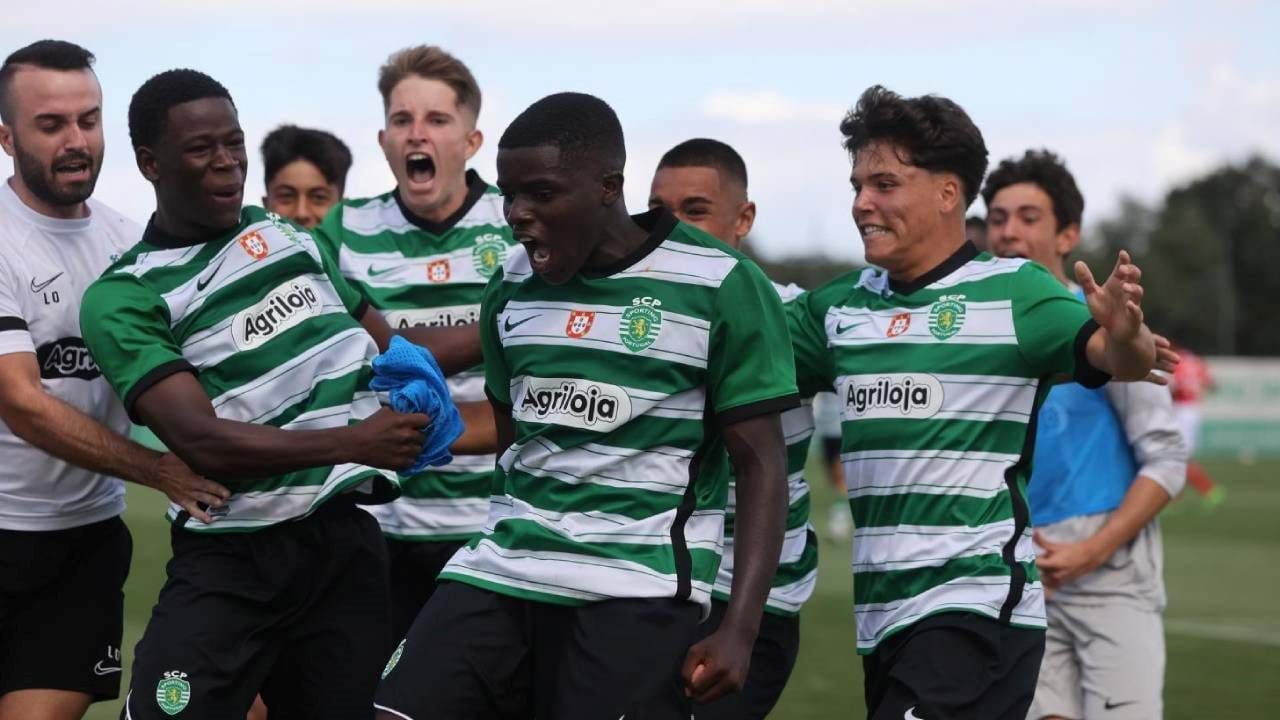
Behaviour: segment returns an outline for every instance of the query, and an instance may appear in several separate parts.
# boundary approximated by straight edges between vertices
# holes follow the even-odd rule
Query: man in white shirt
[[[81,339],[79,323],[81,293],[119,254],[137,242],[142,228],[90,197],[103,159],[102,96],[90,52],[71,43],[44,39],[12,53],[0,68],[0,146],[14,161],[15,174],[0,186],[0,422],[0,497],[0,720],[78,720],[93,702],[119,696],[124,583],[131,562],[131,536],[119,517],[124,509],[124,479],[158,489],[197,517],[210,521],[208,510],[220,506],[228,490],[195,474],[173,455],[154,452],[128,439],[129,419]]]

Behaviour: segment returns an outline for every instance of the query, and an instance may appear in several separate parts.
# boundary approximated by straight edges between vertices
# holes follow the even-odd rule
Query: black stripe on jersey
[[[0,317],[0,331],[28,330],[28,325],[24,318],[8,316],[6,317]]]
[[[1095,367],[1089,362],[1087,352],[1088,341],[1101,326],[1091,318],[1082,325],[1075,338],[1074,345],[1074,358],[1075,368],[1073,380],[1083,386],[1090,389],[1099,388],[1111,380],[1111,375]]]
[[[733,407],[726,410],[715,416],[717,424],[722,428],[751,418],[775,412],[780,413],[800,406],[801,402],[798,394],[790,394],[784,396],[772,398]],[[713,413],[712,409],[708,408],[708,413]]]
[[[999,621],[1007,625],[1011,620],[1013,610],[1017,607],[1023,596],[1027,579],[1026,569],[1016,559],[1016,545],[1030,524],[1029,507],[1025,497],[1018,487],[1017,480],[1030,466],[1030,462],[1033,456],[1039,413],[1045,395],[1041,395],[1038,401],[1033,406],[1022,451],[1018,461],[1005,471],[1005,480],[1011,502],[1015,524],[1012,536],[1002,549],[1002,560],[1010,569],[1010,586],[1008,595],[1000,611]]]
[[[198,372],[187,360],[179,358],[161,364],[150,370],[131,387],[122,402],[131,420],[136,424],[145,425],[141,418],[137,416],[134,405],[141,394],[168,376],[181,372],[191,372],[194,376]]]

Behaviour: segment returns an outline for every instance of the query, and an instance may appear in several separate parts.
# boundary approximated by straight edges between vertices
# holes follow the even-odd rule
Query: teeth
[[[545,248],[536,248],[532,254],[532,259],[540,263],[549,260],[550,254]]]
[[[412,161],[421,160],[425,160],[429,157],[424,153],[416,152],[418,153],[412,153],[407,156],[407,160]]]

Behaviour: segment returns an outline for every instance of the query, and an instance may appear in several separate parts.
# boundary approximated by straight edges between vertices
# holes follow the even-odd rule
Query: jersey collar
[[[980,251],[970,242],[966,241],[959,249],[936,267],[910,282],[898,282],[889,277],[888,284],[889,289],[896,294],[905,295],[910,295],[951,274],[979,255]]]
[[[462,218],[466,216],[485,193],[489,186],[478,174],[474,169],[468,169],[466,175],[467,195],[459,209],[442,221],[437,223],[417,215],[405,204],[400,195],[398,187],[393,191],[393,195],[400,210],[406,219],[412,224],[433,235],[440,236],[452,229]]]
[[[213,231],[201,236],[193,238],[180,238],[161,229],[155,224],[155,213],[152,214],[142,236],[142,241],[156,247],[170,249],[188,247],[205,243],[225,237],[239,228],[244,226],[246,222],[246,210],[242,208],[240,222],[235,226],[221,230]]]
[[[677,225],[677,219],[670,211],[663,207],[658,207],[647,212],[631,216],[632,221],[650,233],[644,242],[628,255],[607,265],[582,269],[579,274],[589,279],[607,277],[623,271],[634,265],[647,256],[668,238]]]

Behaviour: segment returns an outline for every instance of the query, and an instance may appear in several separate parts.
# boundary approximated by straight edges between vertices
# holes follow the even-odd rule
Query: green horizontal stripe
[[[441,307],[479,304],[485,283],[483,281],[471,283],[446,283],[435,285],[408,285],[397,287],[374,286],[354,279],[353,282],[375,308],[384,311],[411,309],[429,309]],[[427,272],[423,269],[423,280]]]
[[[220,323],[265,299],[272,289],[293,280],[301,280],[306,276],[322,274],[325,270],[306,251],[296,250],[287,257],[265,263],[256,263],[251,266],[252,271],[239,277],[233,282],[221,285],[211,292],[204,293],[204,301],[198,309],[182,318],[173,326],[173,335],[181,340],[208,329]],[[278,236],[267,230],[263,236],[279,243]],[[285,252],[288,248],[274,246],[270,252]],[[306,278],[316,283],[328,282],[314,278]],[[234,247],[227,252],[239,252]]]
[[[401,478],[402,497],[417,499],[467,499],[480,497],[489,498],[493,483],[493,472],[445,472],[427,471],[408,478]]]
[[[772,583],[772,587],[785,587],[800,581],[817,567],[818,557],[818,544],[816,536],[811,530],[808,534],[806,545],[800,558],[793,562],[779,564],[778,568]]]
[[[682,500],[682,495],[657,492],[636,488],[624,488],[594,483],[574,485],[549,477],[537,477],[515,469],[506,475],[505,487],[508,494],[540,509],[560,513],[600,512],[614,514],[634,520],[642,520],[677,508]]]
[[[277,371],[280,366],[308,352],[339,334],[361,326],[348,313],[334,312],[310,318],[274,337],[258,347],[232,354],[213,366],[201,368],[198,380],[212,399],[229,391],[253,382],[264,376]],[[332,345],[324,352],[335,352],[341,345]],[[365,342],[358,336],[342,342]]]
[[[702,420],[684,420],[645,415],[633,419],[609,433],[590,431],[539,423],[516,421],[517,441],[523,443],[535,437],[546,436],[560,448],[576,447],[586,443],[596,443],[624,449],[644,450],[662,446],[694,451],[703,443],[706,426]]]
[[[875,572],[856,572],[854,588],[855,605],[878,604],[908,599],[935,587],[965,578],[1010,576],[1010,571],[1000,555],[993,553],[952,559],[941,565],[903,570]]]
[[[588,303],[592,305],[614,306],[620,311],[632,306],[633,299],[643,297],[655,297],[661,301],[660,310],[708,320],[715,315],[715,299],[718,288],[669,281],[654,277],[617,277],[585,279],[580,276],[563,285],[555,286],[545,283],[532,284],[521,291],[519,301],[525,303],[550,302],[572,304]],[[513,289],[516,284],[508,282],[508,289]]]
[[[785,522],[785,529],[789,531],[803,526],[808,522],[811,511],[811,495],[807,493],[789,507]],[[729,537],[735,536],[736,513],[726,512],[724,536]]]
[[[1028,431],[1027,423],[1009,421],[943,420],[920,420],[887,418],[842,423],[842,452],[881,450],[948,450],[953,451],[999,453],[1017,455],[1023,451]]]
[[[486,538],[505,549],[551,553],[563,553],[580,556],[584,564],[591,564],[592,559],[615,560],[639,564],[659,573],[674,576],[676,572],[673,550],[669,543],[657,545],[617,542],[580,543],[529,520],[509,518],[501,521],[493,533]],[[712,582],[721,560],[718,552],[693,548],[690,552],[694,578],[708,583]]]
[[[1002,491],[991,498],[986,499],[957,495],[942,495],[906,492],[892,495],[871,495],[854,498],[849,501],[855,526],[859,528],[890,527],[902,525],[975,527],[1014,518],[1008,491]]]
[[[373,375],[372,367],[365,365],[340,376],[318,381],[313,386],[308,396],[294,403],[265,423],[275,427],[282,427],[292,422],[299,416],[305,413],[325,408],[344,409],[349,415],[349,407],[355,393],[360,390],[366,390]]]
[[[968,374],[1027,379],[1037,377],[1037,373],[1029,366],[1016,345],[981,345],[965,344],[958,340],[936,344],[915,344],[886,342],[867,345],[841,346],[834,348],[836,375],[916,372],[917,373]]]
[[[580,345],[522,344],[508,344],[503,346],[503,355],[509,365],[511,377],[530,375],[541,377],[580,377],[587,371],[592,381],[670,395],[698,388],[706,382],[707,369],[662,358],[631,353],[620,346],[619,351],[600,350]],[[563,336],[556,336],[567,341]]]

